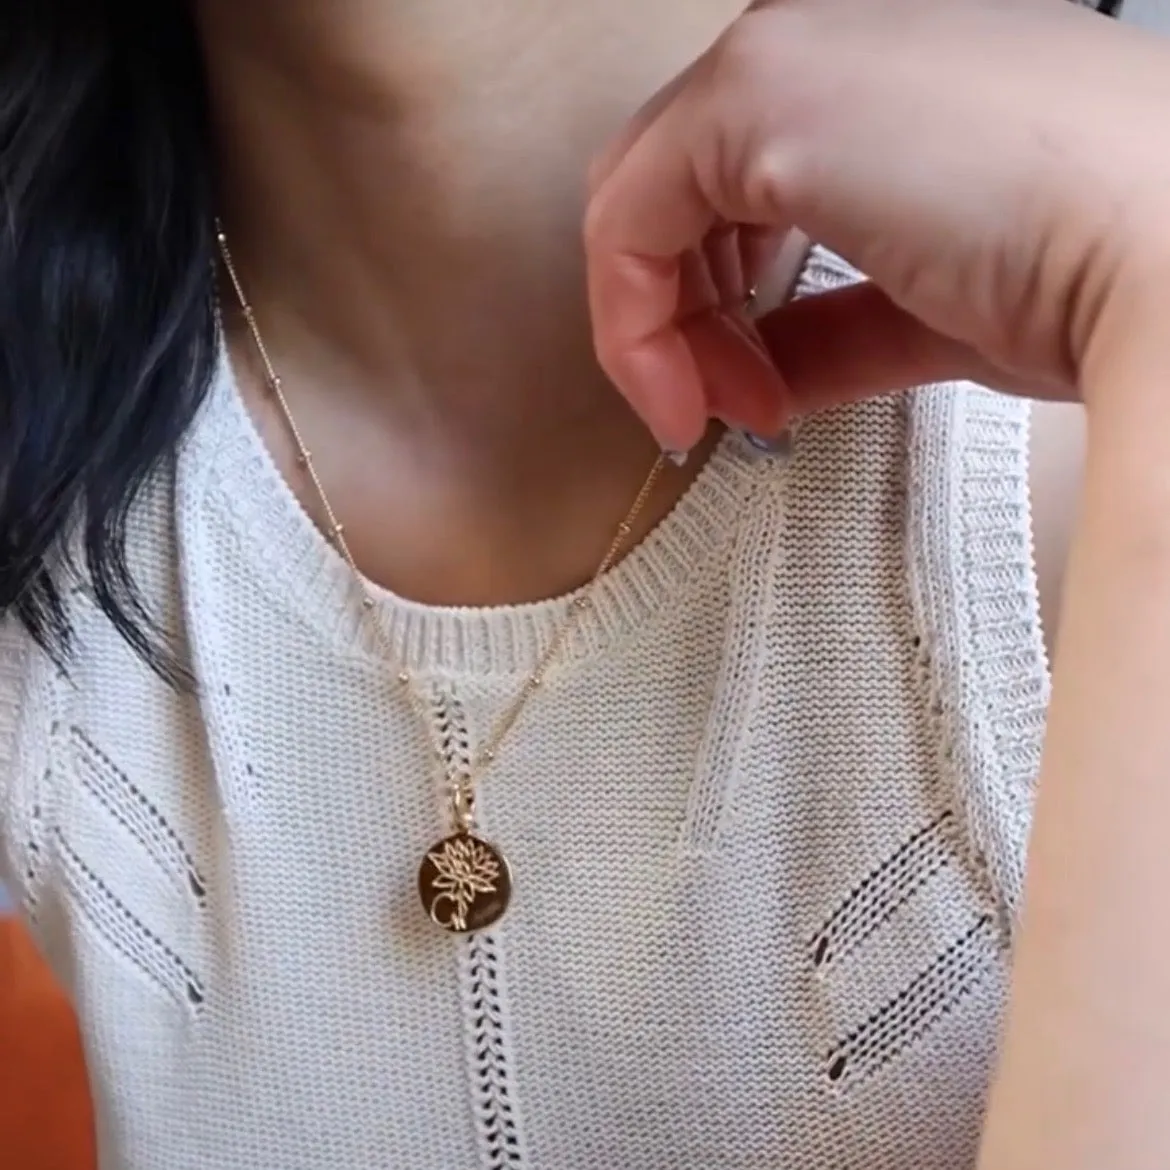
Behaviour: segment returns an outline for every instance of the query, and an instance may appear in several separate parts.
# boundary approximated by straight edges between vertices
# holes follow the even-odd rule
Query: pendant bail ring
[[[455,786],[451,795],[452,820],[457,831],[461,833],[471,833],[475,826],[475,794],[468,784],[460,783]]]

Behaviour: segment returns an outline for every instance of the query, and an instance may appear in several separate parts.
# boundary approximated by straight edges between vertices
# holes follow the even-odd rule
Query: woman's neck
[[[526,0],[470,5],[444,0],[330,0],[201,0],[200,8],[220,150],[223,213],[238,261],[274,344],[285,360],[327,373],[329,384],[371,396],[414,426],[463,419],[481,446],[508,426],[532,425],[546,438],[558,421],[576,437],[589,416],[616,417],[623,411],[592,363],[579,240],[585,173],[590,156],[659,85],[701,51],[741,7],[733,0],[606,0],[568,7]]]
[[[221,210],[236,262],[292,404],[351,535],[363,570],[394,589],[431,600],[482,602],[546,594],[580,582],[643,480],[657,449],[593,362],[579,236],[590,157],[650,94],[703,50],[740,9],[738,0],[602,0],[571,6],[524,0],[469,5],[453,0],[198,0],[220,156]],[[290,455],[278,421],[261,401],[247,338],[229,320],[229,338],[245,390],[279,459]],[[685,475],[671,468],[660,497],[644,514],[649,525],[668,508]]]

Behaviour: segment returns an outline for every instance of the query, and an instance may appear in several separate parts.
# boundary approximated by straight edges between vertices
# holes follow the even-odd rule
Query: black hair
[[[126,557],[126,526],[136,494],[173,452],[210,386],[215,362],[212,177],[205,79],[196,32],[186,0],[0,0],[0,617],[17,619],[58,662],[68,657],[72,629],[59,575],[74,536],[95,601],[137,652],[169,681],[180,682],[183,669],[168,651],[132,580]]]

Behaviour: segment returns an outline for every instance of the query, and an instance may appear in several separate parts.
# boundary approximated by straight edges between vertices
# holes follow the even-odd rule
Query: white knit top
[[[66,677],[10,623],[0,653],[0,839],[4,876],[79,1013],[95,1098],[102,1170],[676,1170],[681,1167],[817,1170],[959,1170],[972,1166],[1000,1017],[1047,686],[1030,557],[1025,406],[970,387],[934,388],[808,422],[788,464],[729,435],[661,527],[612,572],[481,787],[483,829],[512,859],[516,888],[509,916],[492,932],[455,939],[428,922],[414,889],[417,863],[445,826],[424,735],[366,627],[348,570],[299,509],[249,422],[226,367],[174,467],[153,481],[134,518],[131,554],[140,584],[199,681],[196,694],[171,691],[130,652],[79,587],[71,596],[78,652]],[[381,594],[374,615],[421,680],[437,734],[460,767],[547,643],[565,602],[486,610],[436,610]],[[822,288],[843,278],[842,266],[818,254],[805,283]]]

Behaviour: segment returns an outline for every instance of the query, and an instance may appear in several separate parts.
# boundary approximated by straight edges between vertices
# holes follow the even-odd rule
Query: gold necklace
[[[512,894],[512,870],[504,853],[477,833],[476,788],[531,698],[539,690],[563,648],[578,616],[593,605],[599,582],[627,548],[635,524],[664,469],[665,456],[658,457],[587,586],[567,604],[566,611],[532,671],[489,732],[463,776],[451,770],[441,747],[433,742],[424,702],[408,669],[401,665],[395,675],[410,705],[431,739],[437,766],[443,769],[451,831],[427,851],[418,869],[418,890],[424,909],[435,924],[455,934],[485,929],[502,919]],[[327,536],[347,564],[362,593],[363,611],[374,610],[375,600],[350,551],[344,529],[330,503],[308,447],[298,427],[244,291],[221,224],[215,223],[219,252],[264,371],[267,387],[277,404],[297,452],[296,462],[314,489],[327,523]]]

